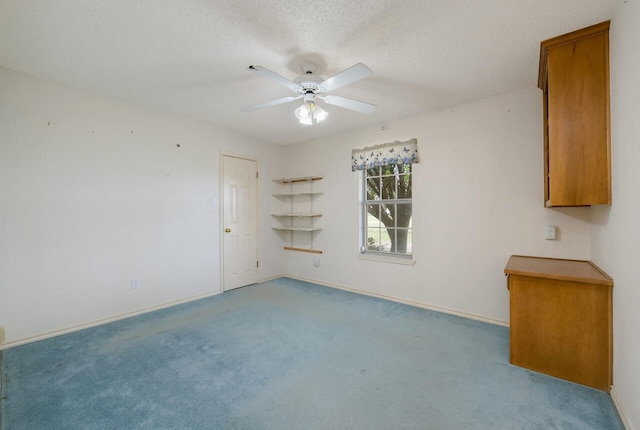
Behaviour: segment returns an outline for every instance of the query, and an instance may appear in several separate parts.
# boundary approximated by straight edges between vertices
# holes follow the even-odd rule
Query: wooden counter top
[[[613,286],[613,280],[603,271],[590,261],[547,258],[526,256],[512,255],[509,260],[504,270],[504,274],[511,275],[530,276],[538,278],[577,282],[607,286]]]

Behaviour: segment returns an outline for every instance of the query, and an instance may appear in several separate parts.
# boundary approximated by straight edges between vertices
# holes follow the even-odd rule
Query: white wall
[[[391,122],[384,134],[378,127],[286,148],[267,146],[190,119],[105,100],[0,68],[0,325],[6,329],[6,344],[167,303],[220,292],[220,235],[219,208],[211,205],[211,197],[219,196],[221,151],[258,158],[261,171],[261,278],[268,278],[285,273],[325,283],[506,322],[508,318],[508,295],[502,270],[510,254],[592,259],[614,278],[614,393],[625,410],[629,428],[638,429],[640,413],[633,405],[640,404],[640,345],[636,331],[640,324],[640,266],[636,261],[640,251],[640,198],[636,188],[640,181],[640,128],[637,117],[640,107],[637,77],[640,73],[639,46],[640,9],[636,2],[618,2],[612,23],[611,52],[613,203],[611,207],[543,209],[541,95],[538,89],[524,90],[417,117]],[[415,166],[414,193],[414,267],[358,260],[358,175],[350,171],[350,149],[417,137],[423,161]],[[279,209],[271,195],[277,189],[271,178],[321,174],[326,178],[315,186],[326,193],[315,201],[315,209],[324,212],[315,245],[324,251],[316,268],[313,255],[283,251],[281,236],[269,228],[276,222],[268,214]],[[543,225],[559,225],[560,240],[544,241]],[[130,277],[141,277],[142,287],[131,291]]]
[[[289,175],[319,174],[326,178],[317,185],[325,191],[316,208],[324,213],[321,221],[323,228],[314,244],[323,251],[320,267],[314,267],[312,255],[289,252],[287,272],[298,277],[469,314],[504,322],[508,321],[508,295],[503,269],[511,254],[586,259],[590,259],[589,208],[547,209],[543,208],[542,95],[538,89],[529,89],[483,100],[434,113],[389,123],[387,133],[377,127],[338,137],[295,146],[288,149]],[[413,137],[418,139],[421,162],[414,167],[414,266],[358,260],[358,174],[350,171],[350,150],[396,140],[407,140]],[[561,237],[555,241],[544,240],[543,229],[546,224],[558,225]]]
[[[6,331],[6,344],[167,303],[220,292],[220,208],[212,204],[212,197],[219,197],[221,151],[258,158],[265,178],[273,176],[280,147],[263,145],[196,121],[103,99],[61,87],[0,68],[0,324]],[[282,272],[281,261],[271,255],[270,231],[263,231],[262,245],[264,260],[261,275],[268,277]],[[134,291],[130,286],[130,277],[140,277],[142,286]]]
[[[614,279],[614,394],[618,397],[627,418],[629,429],[640,429],[640,366],[640,218],[640,91],[639,87],[640,65],[640,38],[637,33],[640,26],[640,5],[634,1],[618,1],[616,5],[610,31],[611,63],[612,188],[613,192],[611,207],[593,207],[592,245],[592,259]]]

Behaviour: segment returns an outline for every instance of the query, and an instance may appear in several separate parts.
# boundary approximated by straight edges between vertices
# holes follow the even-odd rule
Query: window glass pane
[[[367,242],[366,249],[372,251],[380,251],[380,228],[367,228]]]
[[[405,228],[409,227],[412,215],[412,203],[400,203],[396,205],[397,212],[395,218],[396,226],[401,228]]]
[[[373,168],[367,169],[366,172],[367,176],[379,176],[380,174],[380,167],[375,167]]]
[[[411,229],[396,229],[396,252],[400,254],[411,254],[412,250],[412,233]]]
[[[384,176],[380,179],[382,179],[382,184],[381,189],[382,195],[382,199],[396,199],[397,194],[396,189],[396,176]]]
[[[384,221],[388,224],[386,225],[392,224],[389,226],[392,226],[396,216],[396,204],[384,204],[382,208],[382,213],[383,219],[386,219],[390,221]]]
[[[367,178],[367,189],[366,200],[380,200],[380,176],[375,177],[371,177]]]
[[[383,243],[383,247],[385,252],[390,252],[395,253],[396,233],[396,229],[390,228],[385,228],[381,235]]]
[[[412,198],[412,176],[409,168],[409,172],[402,173],[398,178],[398,198]]]
[[[368,205],[367,206],[367,212],[368,214],[367,221],[368,219],[367,226],[379,226],[379,221],[380,215],[379,210],[380,212],[380,205],[378,204],[370,204]]]
[[[380,173],[381,175],[386,176],[392,176],[396,174],[397,170],[397,166],[395,165],[386,165],[382,167],[381,166]]]

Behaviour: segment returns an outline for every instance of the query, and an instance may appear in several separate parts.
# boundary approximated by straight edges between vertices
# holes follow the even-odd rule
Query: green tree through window
[[[363,246],[366,252],[380,252],[401,255],[412,255],[412,164],[393,165],[364,169],[364,195],[362,211],[364,219]]]

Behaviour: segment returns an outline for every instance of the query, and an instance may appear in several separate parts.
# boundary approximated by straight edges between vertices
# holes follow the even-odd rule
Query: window
[[[367,259],[386,260],[386,256],[399,257],[411,257],[413,252],[412,245],[412,186],[413,164],[420,162],[416,138],[403,142],[396,141],[376,146],[352,150],[351,161],[352,171],[362,171],[361,182],[360,213],[361,217],[360,244],[360,254],[375,256]],[[405,264],[414,264],[411,258],[393,258],[394,262]]]
[[[391,164],[384,166],[379,166],[363,170],[363,196],[361,205],[362,223],[362,236],[361,250],[365,253],[381,253],[387,255],[412,256],[412,164]]]

